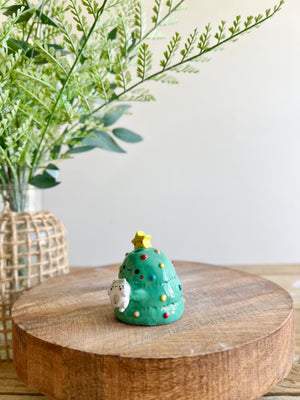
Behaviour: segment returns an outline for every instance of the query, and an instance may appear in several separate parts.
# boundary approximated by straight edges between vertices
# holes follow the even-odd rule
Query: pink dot
[[[142,256],[141,254],[141,259],[144,260],[148,258],[149,257],[145,254],[143,254]]]
[[[169,316],[169,314],[167,313],[166,314],[165,312],[164,317],[166,320]]]
[[[141,274],[140,279],[144,279],[144,276],[142,275]]]

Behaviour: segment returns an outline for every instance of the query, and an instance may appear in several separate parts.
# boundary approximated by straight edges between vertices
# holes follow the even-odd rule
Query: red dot
[[[122,289],[123,288],[119,288],[120,292]]]
[[[145,254],[143,254],[142,256],[141,254],[141,259],[144,260],[148,258],[149,257]]]
[[[172,262],[173,266],[175,266],[175,262],[173,260]]]
[[[140,279],[144,279],[144,276],[142,275],[141,274]]]
[[[165,312],[164,317],[166,320],[169,316],[169,314],[167,313],[166,314]]]
[[[112,288],[109,289],[112,290]]]

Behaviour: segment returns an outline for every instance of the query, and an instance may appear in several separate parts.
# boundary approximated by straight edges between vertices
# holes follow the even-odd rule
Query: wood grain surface
[[[195,263],[177,262],[176,268],[183,285],[186,302],[186,309],[183,317],[173,324],[155,327],[135,327],[120,323],[115,319],[106,294],[106,288],[117,275],[118,266],[113,266],[81,270],[66,276],[53,279],[33,289],[17,301],[13,311],[15,363],[18,374],[24,382],[55,399],[99,399],[108,400],[120,397],[125,400],[175,399],[180,400],[198,399],[239,400],[254,400],[268,391],[289,372],[293,356],[293,315],[291,298],[285,291],[270,281],[239,271]]]

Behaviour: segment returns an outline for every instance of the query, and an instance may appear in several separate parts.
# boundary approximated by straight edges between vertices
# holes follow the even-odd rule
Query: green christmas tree
[[[115,314],[118,319],[129,324],[140,325],[156,325],[165,324],[176,321],[182,316],[184,309],[184,302],[182,294],[182,287],[172,262],[162,251],[151,247],[150,238],[152,236],[146,235],[142,231],[138,231],[133,241],[135,248],[131,253],[127,253],[125,258],[120,268],[119,277],[118,283],[123,282],[128,283],[130,287],[129,302],[127,308],[115,307]],[[122,291],[121,283],[118,290]]]

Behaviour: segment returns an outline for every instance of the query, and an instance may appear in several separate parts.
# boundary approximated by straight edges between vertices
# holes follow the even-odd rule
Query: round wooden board
[[[294,315],[291,297],[284,289],[263,278],[226,268],[189,262],[176,262],[176,269],[182,284],[186,305],[183,318],[171,324],[152,327],[126,325],[116,320],[107,295],[107,288],[118,273],[118,265],[85,269],[50,280],[30,290],[15,303],[13,310],[13,332],[14,362],[19,377],[28,385],[57,400],[119,400],[254,400],[267,392],[285,376],[291,368],[294,350]]]

